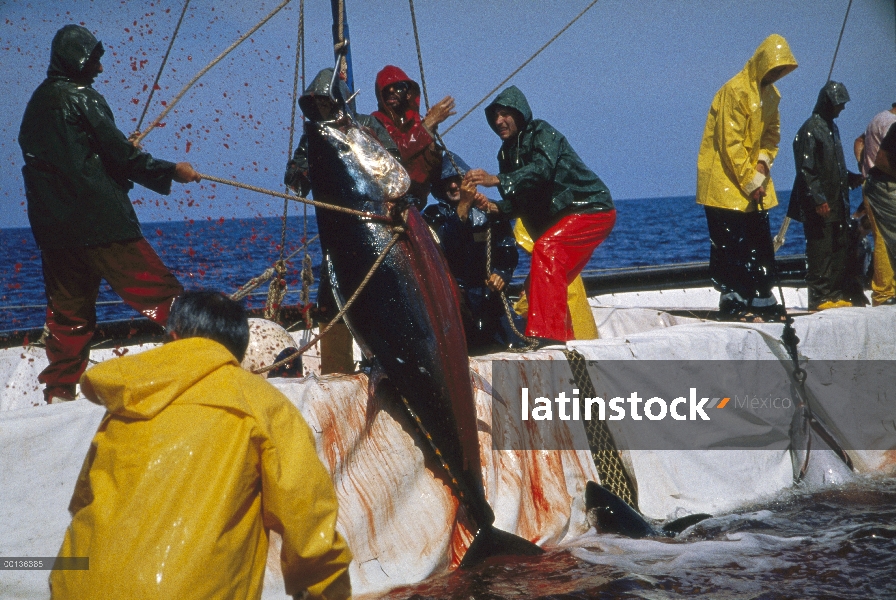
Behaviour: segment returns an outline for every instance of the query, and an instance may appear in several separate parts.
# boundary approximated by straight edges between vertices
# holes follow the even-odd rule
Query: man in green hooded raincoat
[[[777,154],[780,137],[779,92],[773,83],[798,67],[785,38],[774,33],[762,42],[742,71],[729,80],[715,95],[707,119],[698,157],[697,204],[704,204],[711,243],[710,274],[716,288],[721,294],[719,306],[723,316],[731,318],[741,317],[749,311],[761,317],[780,317],[781,309],[772,293],[774,274],[774,255],[767,211],[778,204],[770,172]]]
[[[609,190],[597,175],[587,167],[564,136],[545,121],[535,118],[523,93],[513,85],[499,94],[485,110],[489,125],[503,141],[498,156],[500,174],[496,176],[479,169],[469,171],[464,181],[477,185],[497,187],[503,200],[488,205],[489,210],[520,217],[534,240],[528,289],[529,309],[526,335],[553,341],[575,340],[571,316],[567,303],[567,287],[581,272],[600,243],[607,238],[615,222],[616,214]]]
[[[91,32],[80,25],[66,25],[57,32],[52,42],[50,63],[46,78],[32,95],[24,114],[18,139],[25,163],[23,173],[31,230],[40,249],[47,302],[47,355],[50,364],[40,375],[46,401],[74,400],[77,383],[88,362],[89,347],[96,325],[95,303],[102,278],[129,305],[162,326],[166,323],[172,301],[184,289],[143,237],[137,216],[127,194],[135,182],[160,194],[170,194],[172,181],[183,183],[200,181],[200,176],[187,162],[174,163],[158,159],[131,144],[116,126],[111,108],[91,83],[102,71],[103,46]]]
[[[846,88],[841,82],[829,81],[821,90],[811,116],[799,130],[793,142],[795,164],[797,172],[792,191],[787,216],[803,224],[806,241],[808,299],[810,311],[865,304],[864,293],[849,260],[853,237],[849,222],[850,215],[849,189],[861,185],[863,177],[847,169],[838,127],[834,121],[850,99]]]

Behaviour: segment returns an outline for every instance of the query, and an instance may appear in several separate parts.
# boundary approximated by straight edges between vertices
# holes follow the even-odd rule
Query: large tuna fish
[[[398,215],[396,220],[405,230],[348,311],[347,323],[366,354],[372,355],[395,388],[406,400],[457,485],[466,514],[476,523],[477,533],[460,566],[470,566],[493,554],[540,554],[540,548],[521,538],[493,528],[494,514],[484,495],[475,408],[458,296],[445,261],[417,210],[406,206],[402,199],[410,183],[407,172],[373,137],[355,123],[347,120],[339,124],[307,123],[310,177],[315,200],[383,216]],[[394,234],[392,228],[384,222],[319,208],[316,212],[321,241],[330,258],[331,280],[337,300],[350,298]]]

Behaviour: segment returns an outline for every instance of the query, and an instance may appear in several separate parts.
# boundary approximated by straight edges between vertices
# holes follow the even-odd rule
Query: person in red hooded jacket
[[[454,114],[455,100],[448,95],[430,108],[425,118],[420,116],[420,89],[418,84],[412,80],[399,67],[388,65],[379,72],[376,79],[376,91],[378,110],[373,114],[384,126],[398,147],[403,165],[407,170],[411,180],[410,194],[421,201],[420,207],[425,205],[433,176],[438,179],[441,173],[441,153],[434,142],[432,133],[440,123]]]

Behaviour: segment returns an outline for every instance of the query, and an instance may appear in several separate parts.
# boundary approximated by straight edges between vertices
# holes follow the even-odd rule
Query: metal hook
[[[336,83],[337,78],[339,74],[339,69],[343,55],[340,53],[338,53],[336,59],[336,63],[333,70],[333,75],[330,82],[328,92],[329,97],[333,102],[338,104],[338,100],[334,94],[334,90]]]

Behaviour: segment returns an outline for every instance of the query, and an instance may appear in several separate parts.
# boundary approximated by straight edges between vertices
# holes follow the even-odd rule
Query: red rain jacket
[[[412,182],[412,193],[422,194],[422,201],[428,195],[432,173],[441,170],[441,160],[439,153],[429,150],[434,140],[424,127],[419,110],[420,102],[420,89],[418,84],[412,80],[399,67],[388,65],[378,73],[375,87],[379,110],[373,114],[384,126],[396,144],[400,152],[403,165],[407,170]],[[382,97],[382,90],[390,85],[402,81],[409,83],[408,102],[409,106],[400,122],[396,121],[391,110],[385,104]]]

